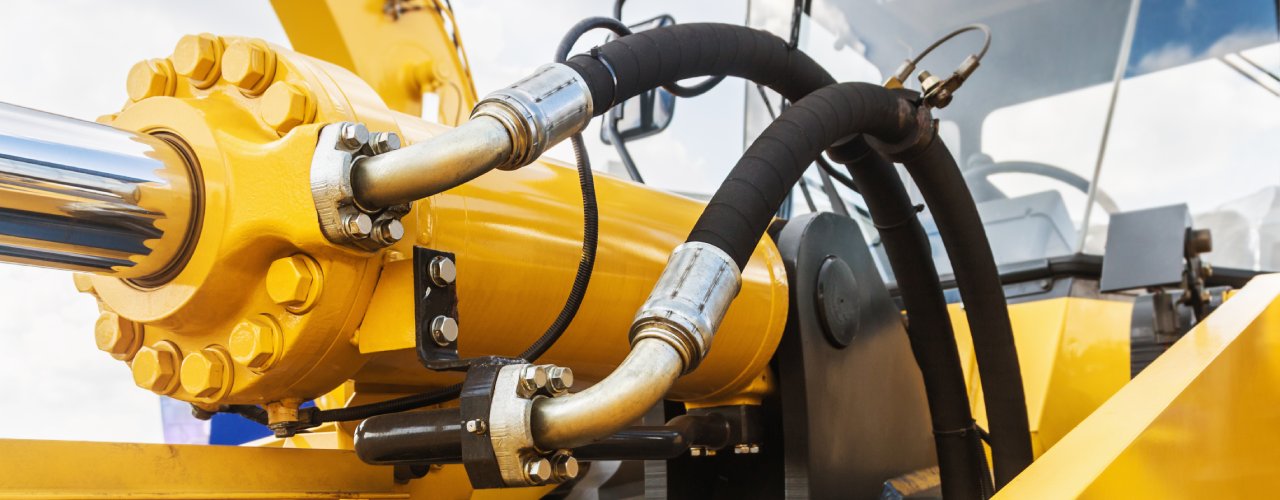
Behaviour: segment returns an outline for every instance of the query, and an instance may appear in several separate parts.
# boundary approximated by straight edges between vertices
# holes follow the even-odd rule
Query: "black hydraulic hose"
[[[908,338],[922,375],[933,427],[940,471],[943,497],[948,499],[989,497],[992,489],[984,449],[972,417],[960,358],[943,291],[933,260],[929,240],[917,216],[918,207],[914,206],[893,165],[867,144],[864,137],[858,136],[839,148],[833,160],[846,166],[855,184],[859,186],[901,290],[901,295],[907,314]]]
[[[650,89],[688,78],[721,75],[739,77],[767,86],[790,100],[795,101],[812,91],[835,82],[831,76],[819,65],[801,51],[789,49],[785,41],[767,32],[735,25],[712,23],[690,23],[646,30],[608,42],[586,54],[573,55],[566,63],[583,77],[590,90],[596,115],[602,114],[614,105]]]
[[[936,221],[941,238],[947,251],[970,325],[988,416],[996,488],[1002,487],[1031,463],[1033,457],[1023,384],[1004,293],[989,242],[976,206],[953,156],[935,131],[925,147],[911,157],[902,159],[903,165],[915,180]]]
[[[566,62],[585,78],[598,111],[665,82],[697,76],[722,74],[741,77],[769,87],[793,102],[834,82],[828,73],[802,52],[790,49],[784,41],[766,32],[725,24],[687,24],[641,32],[609,43],[585,55],[578,55]],[[828,101],[812,110],[807,107],[787,113],[790,117],[804,115],[807,121],[827,122],[843,131],[839,135],[822,138],[799,132],[794,124],[778,120],[769,127],[782,137],[757,139],[738,165],[757,173],[762,180],[760,187],[738,175],[726,180],[700,220],[690,240],[729,242],[719,232],[723,230],[736,235],[735,244],[721,246],[743,266],[772,216],[805,167],[831,144],[856,132],[869,132],[893,141],[896,130],[913,120],[914,107],[905,105],[885,89],[867,84],[846,84],[867,93],[869,99],[859,100],[860,110],[875,116],[894,118],[875,123],[865,123],[856,131],[849,115],[843,123]],[[792,162],[793,168],[784,172],[763,168],[758,153],[769,154],[784,162]],[[980,497],[982,489],[978,478],[968,474],[958,488]],[[736,198],[754,218],[728,207]],[[985,469],[985,458],[968,452],[964,461],[983,460],[979,467]],[[921,365],[922,372],[936,369],[931,365]],[[842,95],[846,109],[853,105]],[[964,404],[957,410],[967,413],[968,405]],[[743,169],[735,167],[735,173],[744,173]],[[954,344],[954,336],[944,341]],[[900,179],[891,179],[900,186]],[[808,146],[804,153],[796,152]]]

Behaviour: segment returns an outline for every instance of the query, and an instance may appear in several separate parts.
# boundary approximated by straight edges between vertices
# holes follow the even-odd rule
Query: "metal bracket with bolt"
[[[452,369],[459,359],[458,352],[459,325],[458,298],[456,285],[457,273],[454,254],[415,246],[413,255],[414,275],[416,348],[420,361],[428,368],[435,370]]]
[[[402,204],[376,209],[368,209],[356,203],[352,183],[352,167],[357,160],[396,150],[401,146],[400,136],[393,132],[380,132],[371,134],[363,124],[341,122],[328,125],[321,130],[311,169],[311,189],[322,231],[329,240],[335,243],[363,250],[377,250],[392,245],[404,237],[405,229],[400,219],[409,212],[409,204]]]
[[[572,370],[566,367],[518,363],[514,364],[476,364],[471,367],[462,391],[460,407],[463,424],[462,459],[474,488],[518,487],[560,483],[577,477],[579,470],[578,462],[569,449],[542,451],[534,445],[532,431],[527,417],[535,400],[554,397],[567,393],[573,382]]]

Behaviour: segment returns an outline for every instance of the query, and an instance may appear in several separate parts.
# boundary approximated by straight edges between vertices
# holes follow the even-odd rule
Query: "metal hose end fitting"
[[[540,67],[531,75],[506,88],[491,93],[478,103],[471,117],[488,116],[498,120],[507,130],[512,142],[511,156],[495,168],[507,170],[515,169],[531,163],[550,147],[583,130],[593,115],[593,106],[589,87],[581,74],[564,64],[554,63]]]
[[[712,340],[731,303],[741,289],[741,272],[732,258],[722,250],[710,244],[701,242],[687,242],[676,248],[652,292],[635,317],[629,337],[633,346],[642,339],[657,338],[671,345],[680,355],[684,363],[683,374],[692,371],[709,352]]]

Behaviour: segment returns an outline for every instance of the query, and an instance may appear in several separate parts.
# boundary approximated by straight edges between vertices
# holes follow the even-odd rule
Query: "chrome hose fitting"
[[[451,130],[404,148],[361,159],[353,166],[350,178],[355,198],[362,207],[376,208],[408,203],[442,192],[467,182],[494,169],[511,170],[533,163],[546,149],[585,129],[593,114],[592,100],[585,80],[574,70],[563,64],[551,64],[540,68],[527,78],[489,95],[475,107],[469,121]]]
[[[491,93],[478,103],[471,117],[487,116],[497,119],[507,130],[511,138],[512,148],[510,157],[494,168],[512,170],[531,163],[551,146],[563,141],[586,127],[593,115],[593,106],[589,89],[584,79],[574,70],[561,62],[541,66],[530,76],[506,88]]]
[[[724,317],[730,304],[741,289],[741,272],[732,258],[721,249],[703,242],[687,242],[676,248],[650,295],[638,312],[631,327],[630,338],[632,345],[644,339],[655,338],[670,344],[679,354],[683,362],[683,374],[692,371],[708,353],[715,333]]]

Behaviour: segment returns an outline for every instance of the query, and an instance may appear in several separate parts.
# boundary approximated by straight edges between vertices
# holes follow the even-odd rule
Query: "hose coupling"
[[[731,257],[718,247],[702,242],[687,242],[676,248],[649,296],[635,317],[630,333],[630,339],[633,346],[642,339],[655,338],[670,344],[679,354],[683,362],[683,373],[691,372],[709,352],[712,340],[726,313],[729,306],[741,289],[741,271]]]
[[[530,164],[548,148],[567,139],[572,135],[584,129],[592,117],[594,111],[589,88],[581,75],[567,65],[554,63],[540,67],[531,75],[506,88],[494,92],[485,97],[474,109],[471,117],[489,116],[501,122],[511,138],[512,147],[510,156],[495,168],[511,170]]]

